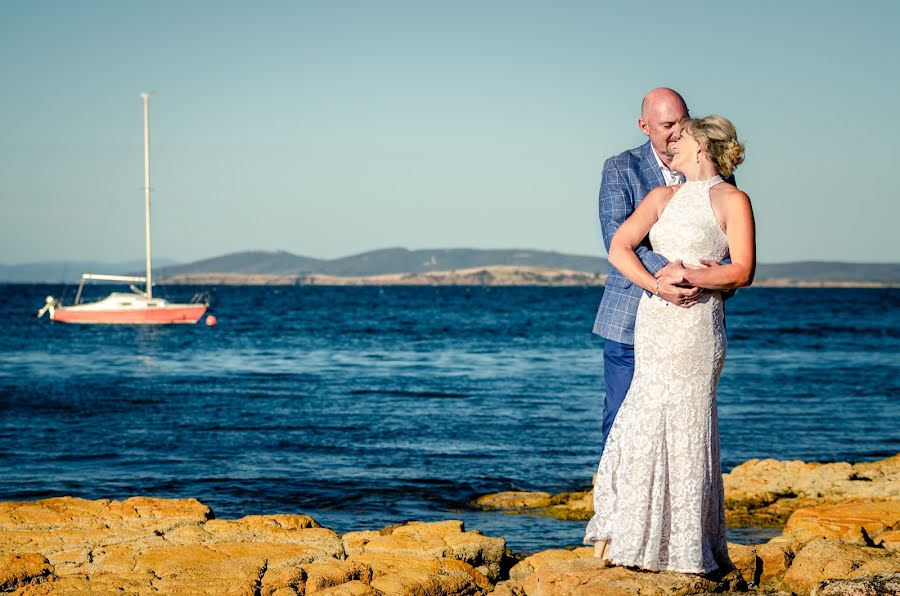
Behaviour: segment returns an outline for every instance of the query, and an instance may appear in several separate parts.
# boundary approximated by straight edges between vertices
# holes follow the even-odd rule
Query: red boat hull
[[[192,304],[166,307],[162,308],[149,308],[130,310],[85,310],[64,308],[57,308],[50,317],[54,322],[88,324],[195,324],[207,310],[207,306],[203,304]]]

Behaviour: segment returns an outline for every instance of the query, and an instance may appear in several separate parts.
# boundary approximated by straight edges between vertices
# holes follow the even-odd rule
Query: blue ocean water
[[[466,503],[480,494],[505,490],[586,490],[597,464],[602,402],[602,341],[590,334],[600,288],[383,287],[217,287],[213,294],[218,326],[114,327],[53,324],[34,315],[54,286],[0,284],[0,500],[23,500],[70,494],[87,498],[196,497],[223,519],[261,513],[306,513],[339,532],[376,528],[410,519],[460,519],[489,535],[503,535],[514,550],[529,551],[580,543],[584,523],[468,510]],[[818,461],[878,459],[900,452],[900,289],[778,289],[743,289],[727,304],[728,356],[718,395],[724,467],[728,469],[748,459],[769,457]],[[170,298],[188,298],[196,288],[166,288]],[[760,535],[731,529],[731,540],[753,540]]]

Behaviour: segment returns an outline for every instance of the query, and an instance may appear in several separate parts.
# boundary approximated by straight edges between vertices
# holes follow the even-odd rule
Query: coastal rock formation
[[[836,580],[823,583],[815,592],[816,596],[895,596],[900,593],[900,573],[886,573],[845,580]]]
[[[0,504],[0,591],[22,594],[57,594],[125,591],[129,593],[286,594],[415,594],[480,594],[489,591],[504,569],[505,540],[465,531],[462,522],[413,522],[374,532],[354,532],[340,536],[304,515],[254,515],[235,520],[215,520],[209,508],[195,500],[134,498],[123,501],[90,501],[68,497],[38,501]]]
[[[31,584],[39,584],[52,578],[53,568],[44,556],[36,554],[13,554],[0,556],[0,592],[9,592]]]
[[[482,496],[473,501],[472,504],[476,508],[484,510],[504,510],[545,508],[550,506],[551,494],[544,492],[510,491],[495,493]]]
[[[784,529],[784,540],[796,545],[804,545],[819,538],[834,539],[864,546],[874,546],[879,545],[892,550],[897,550],[896,533],[892,528],[900,528],[900,500],[863,503],[852,502],[847,504],[818,506],[796,510],[788,521]]]
[[[766,544],[754,545],[740,545],[728,543],[729,554],[739,573],[748,585],[758,587],[776,587],[792,563],[795,555],[792,547],[788,544],[780,544],[776,542],[771,542]]]
[[[30,502],[0,503],[0,592],[24,595],[124,593],[141,594],[158,593],[296,595],[477,595],[491,593],[510,596],[569,594],[707,594],[748,590],[763,594],[897,594],[900,577],[900,498],[894,498],[897,458],[855,465],[748,462],[746,470],[770,470],[779,481],[761,478],[739,484],[738,501],[749,510],[751,499],[767,508],[781,499],[792,499],[792,512],[783,534],[762,545],[728,545],[736,570],[712,576],[672,573],[651,573],[621,567],[603,568],[589,548],[551,549],[522,558],[507,552],[505,540],[465,529],[461,521],[412,522],[339,535],[305,515],[252,515],[236,520],[216,520],[210,508],[193,499],[160,499],[137,497],[122,501],[57,498]],[[479,500],[480,507],[524,510],[585,507],[584,494],[508,493]],[[817,470],[833,484],[811,478]],[[848,478],[865,474],[868,481]],[[791,493],[782,489],[790,481]],[[844,494],[849,502],[836,502]],[[812,506],[796,508],[801,501]]]
[[[900,557],[895,552],[833,540],[820,539],[808,544],[795,556],[791,547],[776,543],[748,546],[729,544],[729,552],[738,570],[722,574],[706,576],[672,573],[651,573],[620,567],[605,568],[593,557],[591,548],[544,551],[526,558],[510,570],[509,579],[498,583],[493,594],[508,596],[580,595],[657,594],[699,594],[749,591],[764,594],[862,594],[875,596],[899,593],[891,590],[900,579]]]
[[[596,273],[563,269],[518,265],[490,265],[480,267],[412,273],[394,273],[359,276],[332,275],[319,273],[303,274],[252,274],[230,273],[186,273],[166,276],[163,281],[169,284],[214,285],[314,285],[337,286],[601,286],[605,281],[607,275]]]
[[[799,594],[844,594],[863,595],[899,594],[890,587],[900,580],[900,551],[887,547],[895,531],[885,528],[900,527],[900,499],[898,501],[821,506],[797,510],[789,519],[784,533],[765,544],[748,546],[729,544],[730,556],[747,584],[755,589],[784,590]]]
[[[715,576],[704,576],[676,573],[651,573],[620,567],[605,568],[593,555],[593,548],[580,548],[573,550],[549,550],[527,557],[510,570],[510,580],[498,583],[493,593],[499,596],[541,596],[545,595],[602,596],[664,594],[702,594],[714,592],[743,591],[747,589],[746,583],[737,571]]]
[[[832,463],[806,463],[801,461],[751,460],[736,467],[729,473],[723,475],[729,521],[734,525],[763,525],[779,527],[784,524],[794,511],[801,508],[858,501],[900,500],[900,454],[893,457],[877,461],[852,464],[844,462]]]
[[[592,496],[591,492],[567,492],[554,495],[544,492],[509,491],[484,495],[469,503],[472,507],[482,510],[503,510],[520,513],[531,513],[566,520],[588,520],[593,514],[593,507]]]
[[[753,590],[770,591],[786,590],[799,594],[892,594],[900,567],[900,455],[875,462],[821,464],[792,461],[750,460],[725,475],[727,519],[731,525],[784,526],[783,534],[762,545],[728,545],[740,578]],[[553,593],[557,589],[574,593],[603,593],[597,580],[590,579],[590,549],[567,551],[547,551],[530,556],[510,570],[510,580],[497,586],[511,594]],[[592,514],[591,492],[557,494],[517,492],[486,495],[472,502],[472,507],[550,516],[565,519],[588,519]],[[690,593],[694,586],[669,586],[670,593]],[[664,593],[661,587],[645,587],[646,593]],[[610,579],[609,571],[603,570],[604,577]],[[624,584],[616,584],[626,594]]]
[[[345,550],[350,560],[363,562],[371,567],[377,575],[386,574],[396,576],[390,581],[402,583],[422,579],[422,575],[439,573],[447,582],[455,577],[485,590],[501,576],[506,550],[505,541],[501,538],[484,537],[479,531],[465,532],[461,521],[451,520],[440,522],[410,522],[403,525],[390,527],[380,532],[365,531],[348,533],[343,536]]]
[[[751,460],[734,468],[730,473],[723,474],[727,521],[730,526],[782,527],[795,510],[814,506],[860,502],[900,500],[900,454],[893,457],[873,462],[849,463],[806,463],[801,461]],[[499,509],[573,520],[589,520],[593,513],[591,493],[586,491],[561,493],[556,495],[540,492],[504,492],[484,495],[470,503],[475,509],[494,510]],[[896,537],[887,537],[896,542]]]
[[[889,530],[878,535],[874,541],[876,546],[879,546],[886,549],[896,551],[900,551],[900,530]]]
[[[782,584],[783,588],[800,594],[810,594],[815,589],[826,586],[836,580],[868,578],[875,575],[888,574],[900,574],[900,554],[880,549],[870,548],[835,540],[820,539],[809,544],[799,552],[784,577]]]

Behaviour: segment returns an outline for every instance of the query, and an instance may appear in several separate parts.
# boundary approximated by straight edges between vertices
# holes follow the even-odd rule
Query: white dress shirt
[[[680,184],[684,181],[684,177],[679,173],[673,171],[666,167],[651,144],[652,152],[660,168],[665,184],[669,186]]]

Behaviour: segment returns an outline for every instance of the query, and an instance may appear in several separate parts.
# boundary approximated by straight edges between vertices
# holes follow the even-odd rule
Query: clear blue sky
[[[280,249],[325,259],[390,246],[419,247],[533,248],[583,254],[604,254],[597,217],[597,192],[604,158],[644,142],[635,124],[642,95],[654,86],[669,85],[683,92],[694,115],[719,113],[732,119],[748,147],[747,161],[735,174],[755,204],[760,260],[765,263],[797,260],[900,261],[900,199],[896,153],[900,147],[900,2],[652,2],[393,2],[132,2],[3,2],[0,11],[0,264],[49,260],[129,260],[143,256],[142,133],[140,91],[151,90],[154,256],[186,261],[247,249]]]

